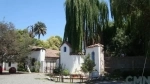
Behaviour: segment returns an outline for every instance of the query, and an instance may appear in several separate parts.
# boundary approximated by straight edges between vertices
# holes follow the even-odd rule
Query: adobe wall
[[[73,54],[75,55],[70,54],[71,50],[70,46],[66,45],[68,44],[63,44],[60,49],[61,49],[60,56],[60,62],[63,66],[65,68],[69,70],[71,74],[72,73],[75,73],[81,71],[81,67],[84,60],[82,56],[84,55],[79,55]],[[95,62],[96,66],[94,67],[99,73],[100,75],[104,70],[104,59],[103,46],[102,46],[98,44],[99,45],[94,46],[96,45],[91,45],[91,46],[86,48],[86,55],[90,54],[91,57],[91,53],[94,52],[95,54]]]
[[[125,70],[131,70],[142,69],[144,67],[145,57],[137,56],[135,57],[107,57],[103,58],[105,59],[105,71],[110,72],[111,72],[116,69]],[[145,68],[150,69],[150,58],[148,58],[146,64]]]

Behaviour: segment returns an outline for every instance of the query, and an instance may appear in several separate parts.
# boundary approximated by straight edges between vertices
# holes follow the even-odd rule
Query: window
[[[31,60],[32,66],[34,66],[35,60],[36,62],[35,58],[32,58],[32,62]]]
[[[64,47],[64,52],[66,52],[66,47]]]
[[[91,54],[91,58],[95,64],[95,52],[92,52]]]
[[[8,66],[11,67],[11,62],[10,63],[9,61]]]

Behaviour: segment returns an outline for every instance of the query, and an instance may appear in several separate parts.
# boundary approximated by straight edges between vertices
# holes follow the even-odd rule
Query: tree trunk
[[[38,36],[38,39],[40,39],[40,33]]]

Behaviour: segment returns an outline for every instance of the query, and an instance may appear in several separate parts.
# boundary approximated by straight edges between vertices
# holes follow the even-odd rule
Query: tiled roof
[[[67,42],[63,42],[61,46],[60,47],[64,44],[67,44],[71,49],[71,45]]]
[[[57,55],[61,52],[57,50],[47,49],[46,48],[46,52],[44,53],[46,53],[45,57],[59,57],[59,55]]]
[[[103,46],[104,45],[99,44],[95,44],[93,45],[87,46],[87,48],[90,48]]]
[[[44,49],[45,51],[45,48],[36,46],[30,46],[33,51],[36,50],[34,51]]]

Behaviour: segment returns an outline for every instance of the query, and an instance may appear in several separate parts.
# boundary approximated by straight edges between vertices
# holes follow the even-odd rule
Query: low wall
[[[106,57],[104,58],[105,62],[105,71],[107,72],[111,72],[116,69],[125,70],[129,70],[142,69],[144,67],[145,57],[139,56],[135,56],[137,57]],[[147,61],[145,67],[146,69],[150,69],[150,58],[147,58]]]

